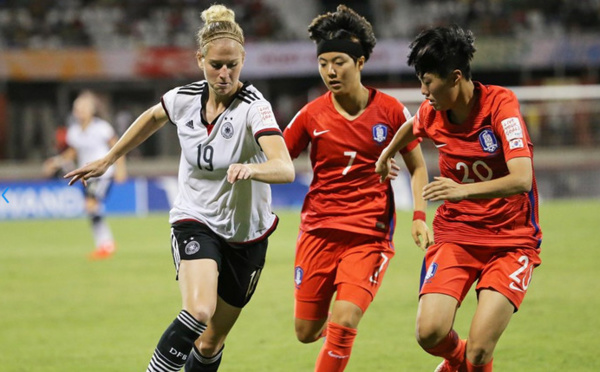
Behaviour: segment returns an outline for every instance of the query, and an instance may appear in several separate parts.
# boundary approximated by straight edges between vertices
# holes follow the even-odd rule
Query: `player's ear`
[[[204,66],[203,64],[204,58],[201,51],[199,49],[196,53],[196,57],[199,68],[204,71]]]
[[[455,84],[455,85],[459,83],[459,82],[463,77],[462,71],[459,69],[454,69],[450,74],[451,81]]]
[[[364,58],[366,57],[362,56],[357,59],[356,63],[358,67],[359,71],[362,71],[363,67],[364,69],[366,59]]]

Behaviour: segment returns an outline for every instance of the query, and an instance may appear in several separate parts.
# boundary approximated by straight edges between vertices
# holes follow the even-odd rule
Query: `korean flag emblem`
[[[299,288],[301,284],[303,279],[304,273],[303,269],[299,266],[296,266],[295,268],[294,281],[297,289],[298,288]]]
[[[498,149],[498,143],[496,138],[492,130],[487,128],[483,130],[482,130],[479,135],[479,141],[484,152],[493,153]]]
[[[373,140],[379,144],[380,144],[384,143],[387,138],[388,133],[388,129],[386,125],[381,123],[373,126],[372,131],[373,136]]]

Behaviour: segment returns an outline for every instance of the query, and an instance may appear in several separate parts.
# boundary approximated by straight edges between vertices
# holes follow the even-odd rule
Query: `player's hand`
[[[63,178],[71,178],[68,185],[72,185],[80,179],[84,186],[87,186],[87,179],[94,177],[99,177],[104,174],[110,165],[105,159],[99,159],[84,166],[74,170],[66,174]]]
[[[244,180],[251,179],[253,174],[251,167],[245,164],[240,164],[236,163],[230,165],[227,171],[227,181],[232,184],[239,180]]]
[[[389,171],[387,178],[391,180],[395,180],[398,176],[400,171],[400,167],[396,162],[395,158],[391,158],[390,160],[391,160],[390,164]]]
[[[54,156],[44,161],[42,168],[43,175],[46,177],[50,177],[59,169],[60,169],[62,163],[59,156]]]
[[[384,156],[385,150],[384,150],[377,161],[375,165],[375,172],[380,175],[380,183],[383,183],[386,179],[390,178],[390,175],[392,171],[392,159],[394,158],[388,158]]]
[[[423,250],[425,250],[434,243],[433,235],[431,231],[428,227],[425,221],[421,220],[414,220],[412,224],[411,234],[416,245]]]
[[[426,185],[423,189],[423,197],[425,200],[436,201],[444,200],[455,201],[459,201],[464,199],[468,196],[463,192],[463,185],[456,182],[451,179],[444,177],[434,177],[434,181]]]

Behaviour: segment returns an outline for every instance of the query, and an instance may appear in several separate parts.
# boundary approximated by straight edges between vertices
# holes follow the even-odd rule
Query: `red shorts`
[[[441,243],[428,247],[425,257],[425,266],[427,270],[421,278],[421,295],[429,293],[439,293],[446,294],[455,298],[461,303],[474,282],[478,280],[476,290],[478,293],[482,289],[492,289],[504,295],[514,306],[516,312],[522,302],[532,278],[533,269],[542,263],[537,250],[529,248],[520,248],[494,249],[445,243]]]
[[[386,239],[334,229],[319,229],[308,232],[300,231],[297,242],[295,264],[295,296],[296,300],[295,313],[296,318],[311,320],[324,319],[327,315],[333,295],[337,290],[336,300],[343,300],[352,302],[365,311],[377,293],[390,260],[395,254],[393,243]]]

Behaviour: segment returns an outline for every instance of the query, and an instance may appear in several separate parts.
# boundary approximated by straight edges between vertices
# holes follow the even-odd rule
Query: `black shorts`
[[[173,223],[171,230],[171,241],[173,258],[177,274],[181,260],[212,259],[216,261],[219,270],[218,287],[218,294],[224,301],[233,306],[242,308],[249,302],[256,288],[260,275],[265,263],[268,239],[246,245],[232,245],[221,238],[205,225],[199,222],[190,220]]]

